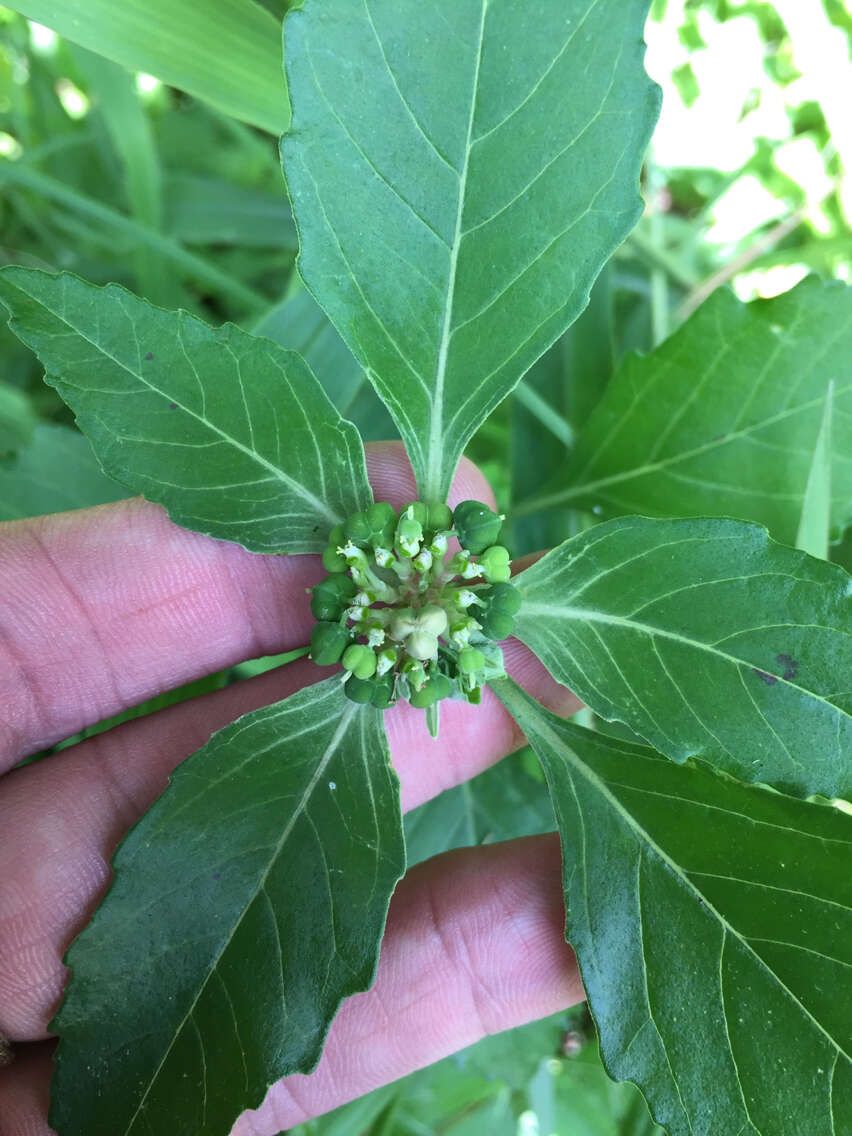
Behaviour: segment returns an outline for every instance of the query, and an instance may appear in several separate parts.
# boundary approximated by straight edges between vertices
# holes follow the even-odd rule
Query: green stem
[[[548,429],[568,448],[574,447],[575,431],[569,422],[561,415],[534,389],[522,382],[514,391],[515,398],[543,425]]]

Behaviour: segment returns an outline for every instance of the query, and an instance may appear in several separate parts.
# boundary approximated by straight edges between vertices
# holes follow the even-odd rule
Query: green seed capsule
[[[485,658],[481,651],[473,647],[466,647],[459,652],[458,659],[458,668],[461,673],[468,674],[472,674],[484,668],[485,664]]]
[[[323,621],[334,621],[340,618],[345,608],[348,607],[357,590],[355,583],[349,576],[342,572],[332,574],[326,577],[314,587],[310,604],[312,613],[316,619]]]
[[[511,616],[498,611],[489,610],[477,616],[484,635],[496,642],[507,638],[514,632],[514,621]]]
[[[344,690],[345,695],[352,701],[361,704],[369,704],[379,709],[385,709],[392,705],[393,699],[393,678],[389,675],[364,679],[352,674],[345,683]]]
[[[347,566],[346,561],[337,551],[338,545],[334,545],[330,544],[322,553],[322,563],[327,572],[344,572]]]
[[[516,615],[521,608],[521,596],[517,587],[507,582],[501,582],[493,585],[485,594],[488,610],[511,616]]]
[[[494,545],[485,549],[479,558],[478,563],[481,575],[491,583],[508,582],[511,575],[509,554],[507,549],[500,545]]]
[[[323,621],[316,624],[312,630],[310,646],[310,657],[317,665],[328,666],[335,664],[340,660],[343,653],[351,641],[351,635],[347,629],[336,623]]]
[[[452,690],[452,685],[449,679],[444,675],[439,674],[433,677],[419,690],[412,693],[409,701],[413,708],[426,709],[430,706],[448,696]]]
[[[343,524],[339,524],[334,526],[329,535],[328,540],[329,545],[335,547],[335,548],[345,543],[345,534]]]
[[[483,552],[498,540],[503,520],[483,503],[471,500],[460,503],[453,512],[453,524],[461,546],[474,554]]]
[[[423,630],[415,630],[405,639],[405,649],[412,658],[425,661],[436,657],[438,650],[438,637],[431,632]]]
[[[369,679],[375,674],[377,663],[376,655],[369,647],[361,644],[351,644],[343,653],[342,664],[345,669],[351,672],[359,679]]]
[[[428,523],[423,526],[432,532],[447,531],[451,529],[453,524],[453,515],[448,505],[444,504],[433,504],[428,507]]]
[[[387,550],[391,547],[397,524],[397,514],[391,505],[386,502],[377,502],[366,510],[365,516],[370,529],[368,543],[373,547],[381,547]]]
[[[423,537],[423,528],[421,523],[413,517],[409,517],[403,514],[397,526],[394,543],[401,553],[408,558],[415,556],[419,551]]]

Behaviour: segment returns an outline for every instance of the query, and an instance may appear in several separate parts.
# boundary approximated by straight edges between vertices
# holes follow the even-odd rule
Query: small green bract
[[[402,698],[418,708],[429,709],[448,696],[478,705],[484,683],[505,674],[499,641],[511,634],[521,596],[509,581],[510,552],[498,542],[503,519],[481,502],[464,501],[452,512],[448,506],[410,502],[397,514],[389,503],[378,502],[332,529],[321,561],[329,572],[312,590],[311,609],[318,621],[311,637],[311,658],[320,665],[343,664],[345,691],[350,700],[386,709]],[[449,555],[449,541],[457,535],[461,550]]]

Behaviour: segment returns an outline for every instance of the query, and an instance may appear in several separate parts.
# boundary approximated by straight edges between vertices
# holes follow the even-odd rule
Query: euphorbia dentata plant
[[[212,329],[186,313],[160,311],[122,289],[20,267],[2,270],[0,292],[16,333],[37,352],[109,474],[166,509],[176,523],[263,555],[319,555],[311,653],[318,664],[344,663],[341,671],[222,730],[177,770],[168,789],[117,850],[113,887],[67,956],[73,979],[52,1028],[60,1035],[51,1120],[59,1134],[223,1133],[280,1075],[312,1069],[341,998],[370,985],[391,894],[406,865],[397,780],[390,764],[383,719],[400,697],[427,711],[440,761],[439,702],[448,697],[475,705],[487,683],[517,719],[544,767],[562,839],[567,920],[609,1073],[639,1083],[657,1120],[671,1133],[837,1134],[852,1130],[849,817],[827,802],[851,790],[849,578],[841,568],[789,546],[816,475],[830,467],[830,525],[836,533],[850,520],[849,291],[808,281],[788,296],[751,308],[717,296],[653,355],[628,357],[539,506],[592,505],[611,516],[555,548],[511,581],[502,519],[481,502],[446,503],[453,472],[472,433],[585,307],[593,280],[640,215],[639,171],[659,100],[641,65],[646,0],[363,0],[308,0],[284,22],[292,124],[283,141],[283,168],[300,236],[300,272],[395,418],[416,475],[419,499],[398,510],[372,497],[358,431],[338,413],[301,357],[233,326]],[[504,675],[499,643],[513,632],[596,713],[604,730],[586,730],[550,714]],[[617,720],[635,740],[606,731]]]

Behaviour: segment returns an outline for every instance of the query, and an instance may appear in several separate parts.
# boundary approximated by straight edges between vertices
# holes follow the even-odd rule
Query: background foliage
[[[295,274],[296,233],[282,187],[276,135],[288,118],[278,71],[278,24],[287,0],[215,0],[219,18],[242,30],[225,64],[217,42],[200,42],[191,64],[175,46],[197,4],[132,0],[118,4],[22,0],[0,10],[0,261],[76,273],[96,283],[116,281],[164,308],[182,308],[215,324],[229,320],[303,353],[335,403],[368,438],[396,437],[396,428],[365,382],[360,368]],[[579,430],[590,420],[590,434],[632,378],[626,370],[610,388],[609,381],[630,348],[647,351],[673,333],[719,284],[730,283],[739,300],[774,296],[810,273],[851,280],[852,149],[845,111],[836,103],[852,46],[852,12],[848,0],[764,3],[757,0],[656,0],[647,29],[649,70],[664,89],[663,114],[645,170],[646,213],[596,284],[588,310],[474,435],[467,452],[486,468],[503,506],[531,499],[564,468]],[[580,1136],[637,1136],[656,1131],[636,1090],[605,1078],[589,1017],[579,1010],[494,1038],[305,1126],[304,1135],[344,1133],[571,1133]],[[2,325],[0,334],[0,520],[109,501],[124,494],[100,469],[31,355]],[[448,848],[553,829],[555,823],[541,775],[529,755],[521,754],[409,815],[405,828],[412,862]],[[512,531],[515,555],[551,545],[602,520],[605,504],[583,493],[583,480],[545,512],[519,511]],[[830,524],[775,534],[850,566],[852,545],[842,532],[850,517],[839,504]],[[820,515],[818,459],[800,456],[803,519]],[[231,683],[284,659],[249,662],[204,683]],[[133,21],[144,10],[155,13],[169,33],[145,40]],[[652,511],[655,487],[621,477],[642,511]],[[777,322],[794,317],[788,301],[779,301]],[[623,474],[603,465],[585,480]],[[713,303],[733,306],[733,296],[720,294]],[[168,699],[196,694],[198,684]],[[826,422],[823,405],[810,410]],[[580,450],[570,460],[584,469]]]

